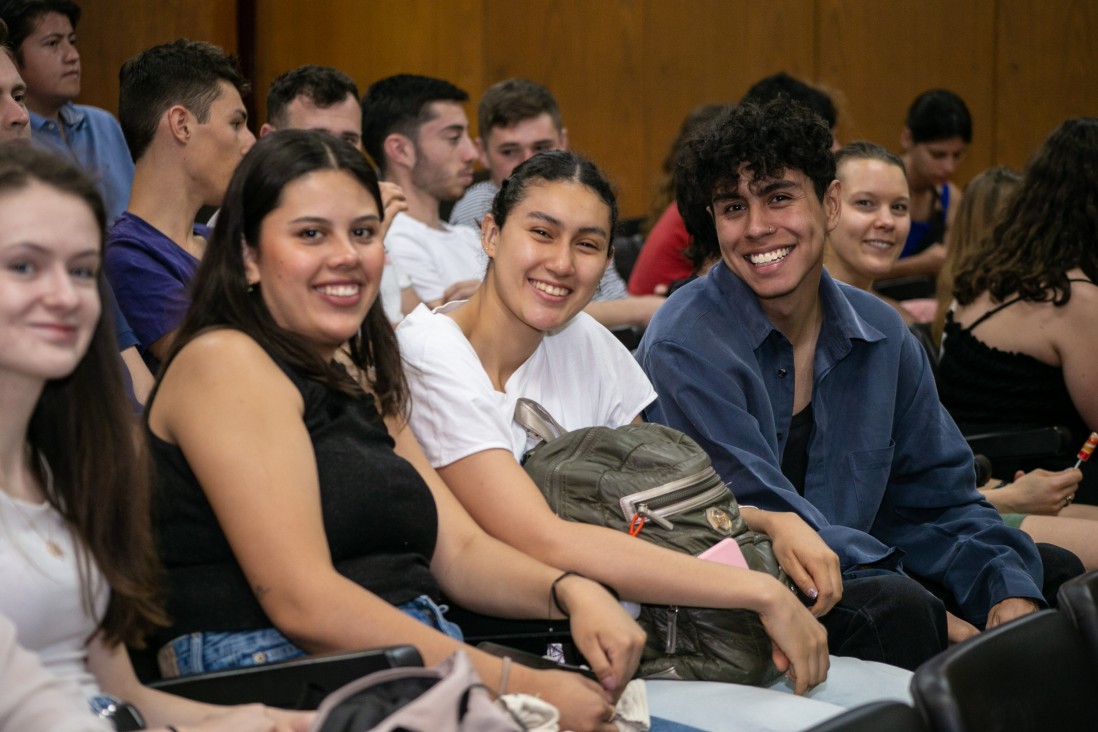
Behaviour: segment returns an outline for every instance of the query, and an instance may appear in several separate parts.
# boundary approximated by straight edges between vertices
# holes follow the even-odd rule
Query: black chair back
[[[1066,615],[1046,609],[991,630],[951,648],[927,662],[916,671],[912,686],[917,707],[935,732],[1042,732],[1086,732],[1095,730],[1098,717],[1098,672],[1078,633]]]
[[[1059,608],[1072,622],[1079,633],[1086,642],[1093,663],[1098,669],[1098,570],[1095,570],[1062,584],[1058,593]]]
[[[806,732],[927,732],[927,728],[919,714],[911,706],[898,702],[878,702],[854,708],[807,730]]]
[[[348,683],[376,671],[397,667],[418,667],[424,665],[419,652],[412,646],[406,645],[358,652],[324,655],[237,669],[199,674],[154,682],[150,687],[193,700],[214,704],[228,705],[258,703],[287,709],[310,710],[316,709],[324,697]]]

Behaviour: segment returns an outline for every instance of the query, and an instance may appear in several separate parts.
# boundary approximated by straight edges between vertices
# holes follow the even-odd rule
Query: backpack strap
[[[513,419],[518,424],[524,428],[531,436],[546,442],[550,442],[563,434],[567,431],[549,414],[547,410],[535,401],[525,398],[519,398],[516,403]]]

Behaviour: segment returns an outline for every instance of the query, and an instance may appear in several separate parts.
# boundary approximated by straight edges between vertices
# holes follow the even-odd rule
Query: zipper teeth
[[[627,521],[637,512],[637,507],[642,503],[646,504],[651,512],[663,517],[686,511],[709,502],[728,490],[711,467],[710,467],[695,474],[643,491],[625,496],[618,501]],[[717,485],[711,485],[715,480]]]

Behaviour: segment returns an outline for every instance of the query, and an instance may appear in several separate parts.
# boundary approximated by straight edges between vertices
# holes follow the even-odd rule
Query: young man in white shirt
[[[454,227],[440,219],[440,202],[457,200],[472,181],[473,167],[478,152],[468,134],[468,122],[462,104],[468,100],[468,94],[445,80],[402,73],[373,83],[363,98],[363,143],[385,180],[400,185],[406,196],[407,210],[395,216],[385,239],[386,249],[401,272],[409,276],[418,297],[431,307],[468,296],[478,286],[486,264],[478,233],[467,227]]]

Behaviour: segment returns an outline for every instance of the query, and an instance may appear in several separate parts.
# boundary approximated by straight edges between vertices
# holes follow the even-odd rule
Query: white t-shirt
[[[386,250],[401,273],[411,279],[412,285],[421,300],[428,302],[441,299],[446,289],[457,281],[482,279],[487,265],[487,258],[481,246],[479,232],[467,227],[441,223],[442,229],[434,229],[402,212],[396,215],[385,239]]]
[[[390,255],[386,253],[385,263],[379,289],[379,294],[385,314],[390,323],[397,324],[403,319],[402,290],[412,285],[410,278],[403,274],[391,260]]]
[[[16,625],[19,644],[37,654],[44,667],[58,677],[76,681],[87,698],[100,693],[94,678],[86,668],[87,640],[106,611],[109,595],[107,583],[93,566],[93,609],[85,608],[73,536],[58,513],[46,503],[33,504],[5,495],[0,495],[0,587],[8,588],[0,592],[0,614],[7,616]],[[45,544],[47,538],[60,548],[61,556],[52,555]]]
[[[432,466],[443,467],[472,454],[496,447],[510,451],[518,459],[536,444],[513,419],[515,405],[520,396],[539,402],[567,431],[594,426],[617,427],[628,423],[657,397],[649,381],[628,350],[604,327],[582,311],[561,329],[545,336],[535,352],[509,378],[502,393],[495,390],[474,349],[456,323],[443,313],[462,304],[458,301],[431,311],[422,305],[406,317],[396,331],[411,392],[410,425]]]

